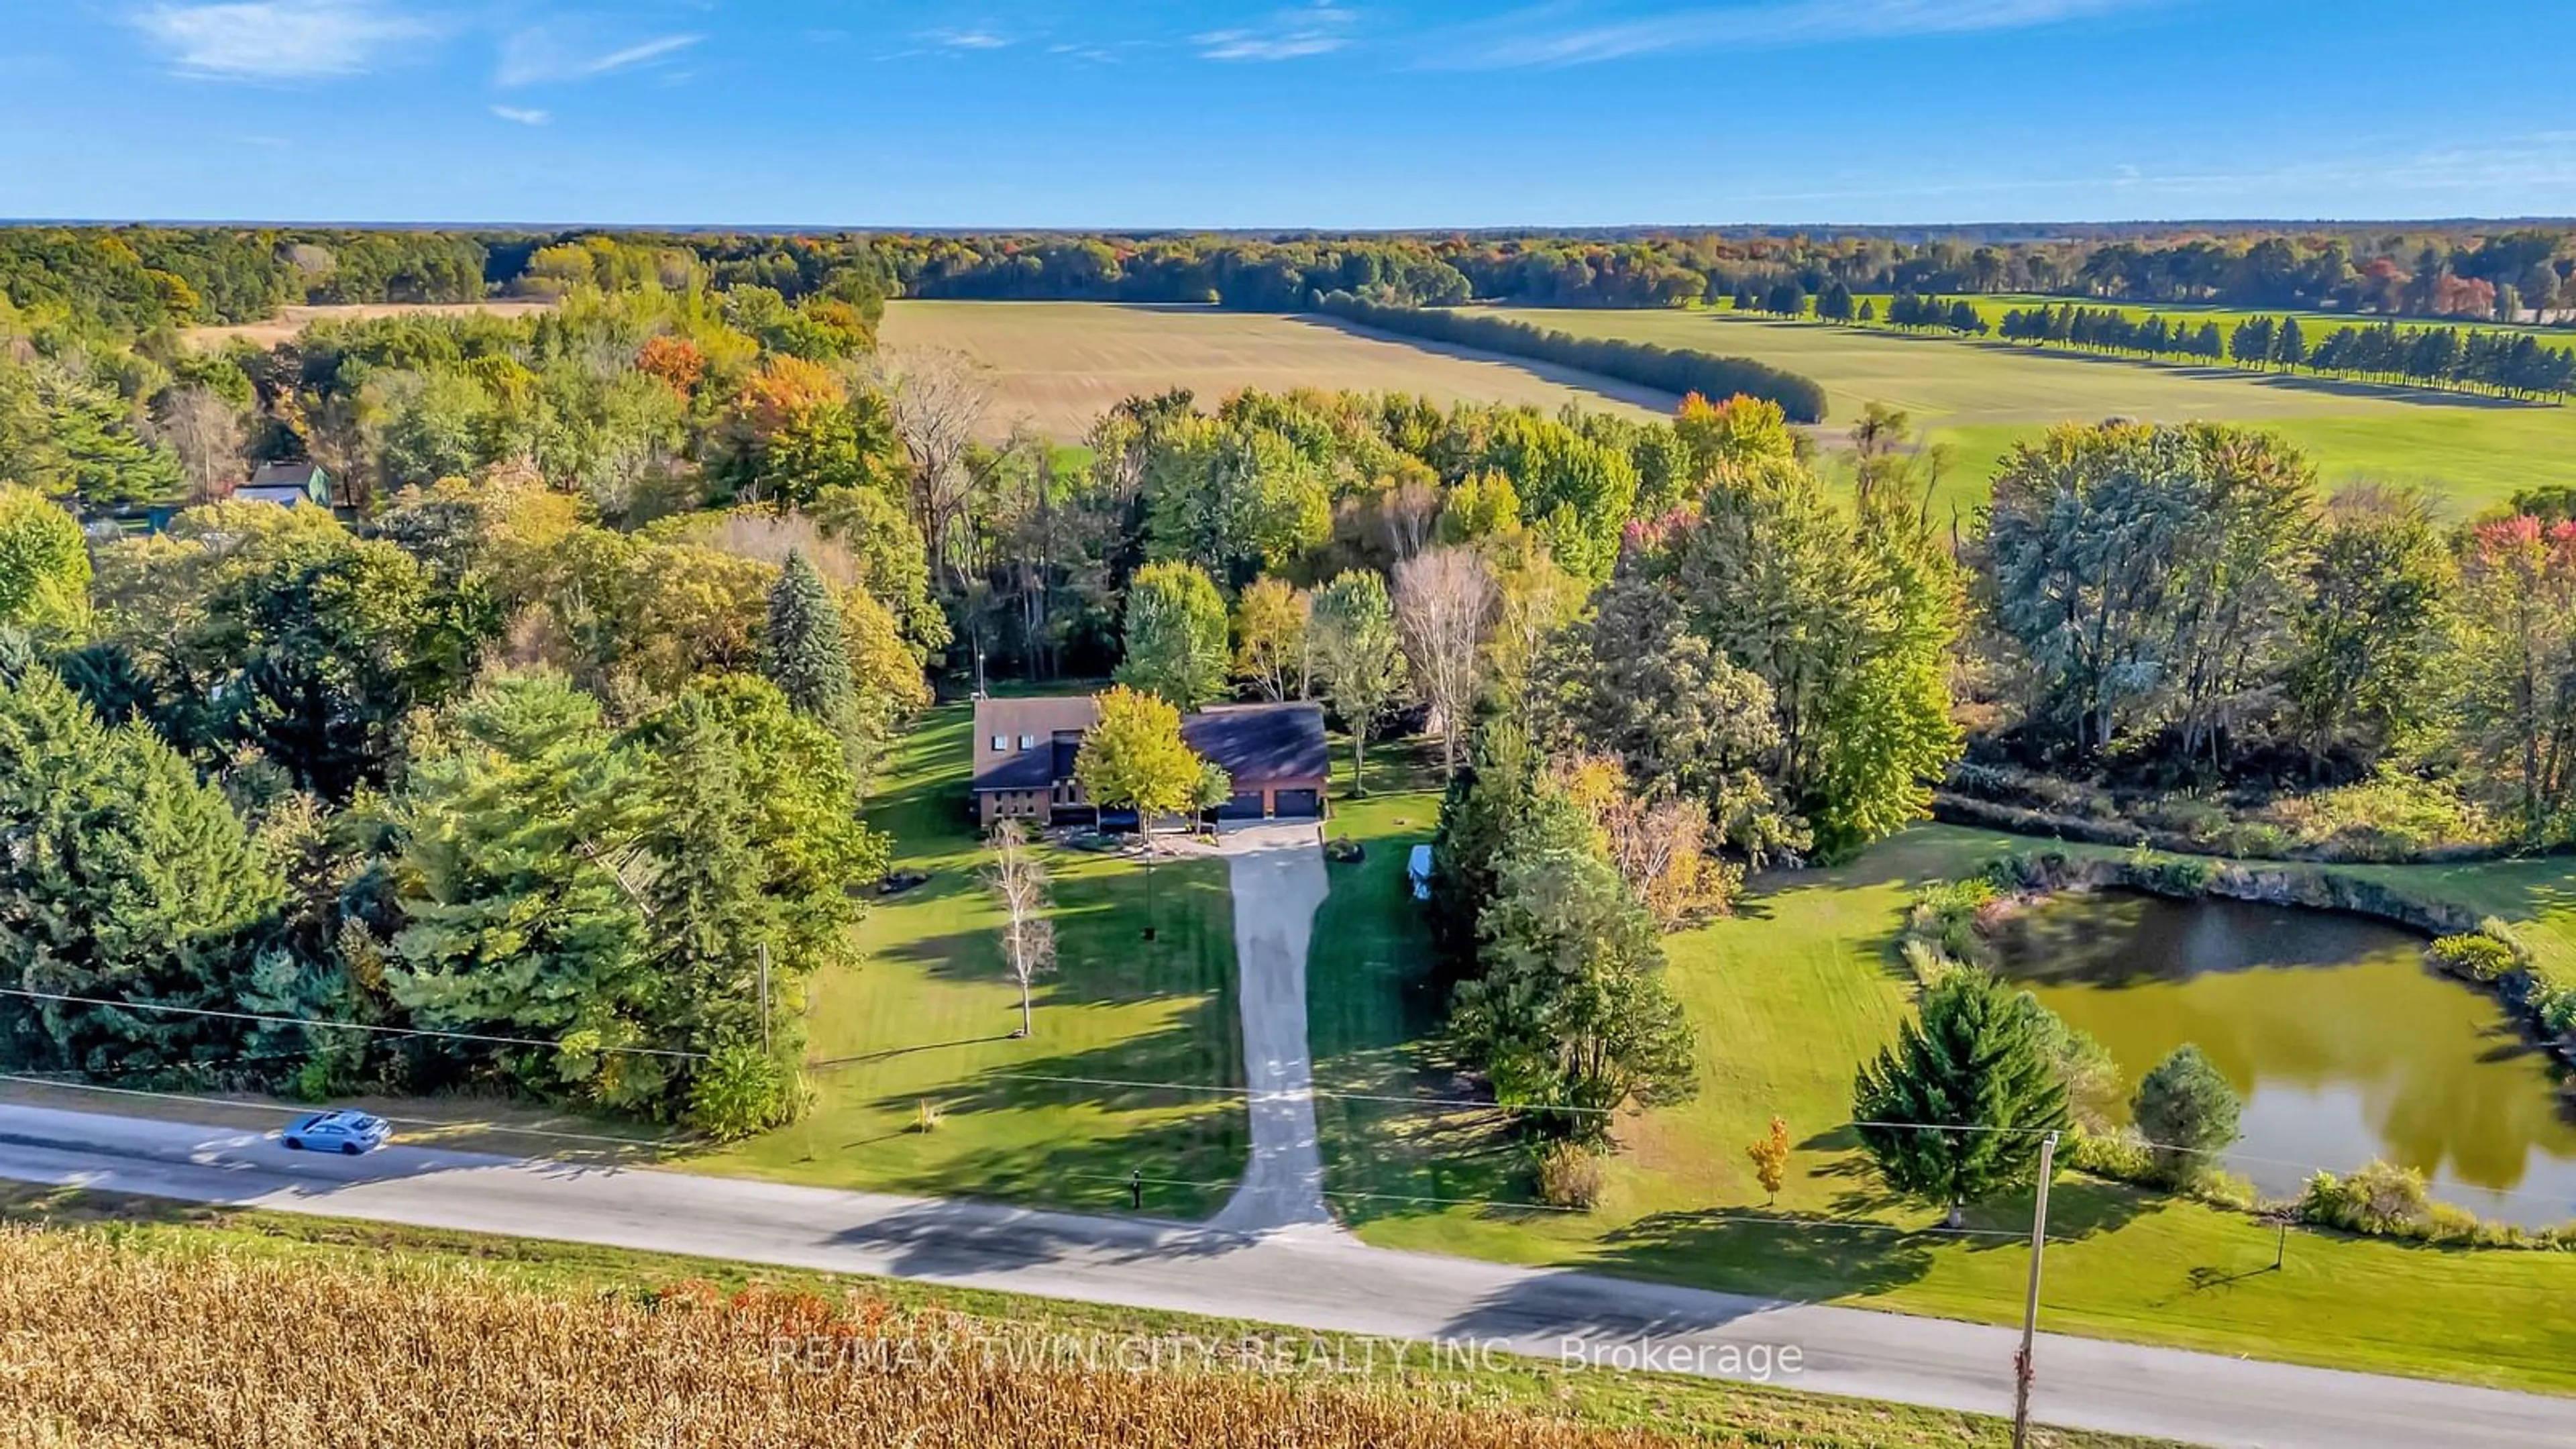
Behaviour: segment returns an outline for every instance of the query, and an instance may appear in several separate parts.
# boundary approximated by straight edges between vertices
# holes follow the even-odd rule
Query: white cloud
[[[543,126],[550,123],[552,116],[546,109],[522,108],[496,104],[490,107],[491,114],[504,120],[527,126]]]
[[[986,28],[939,29],[917,32],[914,38],[932,47],[952,51],[975,51],[1001,49],[1012,44],[1011,39]]]
[[[1553,5],[1508,15],[1494,22],[1453,33],[1431,64],[1470,69],[1577,65],[1657,53],[1725,48],[1779,48],[1858,41],[2021,29],[2096,17],[2168,3],[2164,0],[1782,0],[1778,3],[1750,3],[1667,11],[1604,23],[1581,23],[1568,5]]]
[[[1281,61],[1326,54],[1346,47],[1354,12],[1336,7],[1330,0],[1320,0],[1314,5],[1275,13],[1263,28],[1240,28],[1203,32],[1191,37],[1202,58],[1223,61]]]
[[[182,71],[203,75],[256,80],[296,79],[359,74],[371,69],[391,48],[427,37],[432,28],[385,0],[225,0],[221,3],[153,5],[135,14],[132,21],[167,52]]]
[[[706,37],[695,33],[666,35],[601,52],[543,28],[515,31],[504,40],[494,83],[504,88],[583,80],[660,62],[701,42]]]

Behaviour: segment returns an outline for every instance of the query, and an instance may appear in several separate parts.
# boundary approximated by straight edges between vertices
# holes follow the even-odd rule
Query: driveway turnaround
[[[1313,920],[1328,891],[1316,826],[1252,825],[1224,835],[1221,850],[1228,860],[1238,964],[1238,988],[1249,1100],[1251,1151],[1245,1178],[1211,1226],[1246,1234],[1291,1229],[1313,1232],[1337,1231],[1324,1199],[1307,1030],[1306,967]]]
[[[1788,1387],[1984,1412],[2009,1412],[2016,1333],[2004,1329],[1371,1248],[1339,1234],[1243,1235],[1194,1226],[828,1190],[644,1169],[610,1169],[393,1146],[356,1159],[287,1153],[272,1137],[204,1126],[0,1105],[0,1177],[285,1211],[596,1244],[908,1279],[1451,1345],[1453,1353],[1508,1353],[1737,1378],[1764,1376]],[[2044,1334],[2037,1346],[2036,1416],[2047,1422],[2218,1445],[2290,1449],[2540,1449],[2569,1443],[2570,1400]]]

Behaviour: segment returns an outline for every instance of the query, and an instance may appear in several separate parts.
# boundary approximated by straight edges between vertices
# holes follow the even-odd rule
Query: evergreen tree
[[[2132,1103],[2132,1116],[2148,1143],[2159,1177],[2178,1187],[2196,1181],[2214,1168],[2213,1154],[2238,1140],[2241,1103],[2231,1084],[2195,1045],[2187,1043],[2174,1050],[2141,1080]]]
[[[791,551],[768,598],[768,630],[763,662],[765,675],[782,690],[791,706],[823,726],[855,759],[863,746],[859,709],[841,608],[828,584],[804,553]]]
[[[1947,1208],[1950,1225],[1959,1226],[1964,1206],[2030,1179],[2043,1134],[2070,1126],[2066,1092],[2041,1048],[2035,1013],[2019,992],[1975,969],[1961,969],[1925,992],[1918,1017],[1903,1024],[1898,1039],[1857,1075],[1853,1111],[1862,1145],[1892,1190]]]
[[[598,701],[551,672],[502,675],[467,696],[437,720],[407,770],[405,793],[393,813],[404,919],[384,975],[392,997],[426,1027],[557,1041],[557,1049],[494,1047],[487,1058],[539,1093],[573,1095],[616,1109],[650,1109],[669,1084],[675,1061],[603,1049],[652,1046],[657,979],[639,892],[647,863],[637,846],[648,798],[635,756],[605,728]]]
[[[775,1057],[776,982],[763,983],[763,954],[779,933],[761,859],[753,844],[755,806],[746,787],[739,744],[703,693],[684,693],[657,721],[646,842],[658,865],[644,894],[660,983],[658,1036],[688,1050],[756,1049]],[[717,1116],[694,1124],[718,1137],[740,1136],[791,1119],[797,1099],[791,1090],[765,1101],[748,1080],[708,1094],[705,1106]],[[759,1079],[787,1086],[793,1075],[783,1071]],[[773,971],[794,969],[799,962],[770,962]]]
[[[219,791],[200,782],[194,767],[142,724],[108,727],[50,669],[33,665],[0,687],[0,836],[10,843],[0,854],[0,985],[64,995],[199,1008],[238,1008],[260,938],[284,900],[284,882]],[[135,1083],[160,1070],[239,1055],[240,1025],[207,1018],[13,997],[0,999],[0,1064],[109,1073]]]
[[[87,611],[85,594],[92,572],[82,528],[67,511],[30,490],[0,487],[0,625],[17,626],[41,633],[58,633],[76,629]]]
[[[2275,331],[2274,348],[2274,359],[2286,368],[2295,369],[2305,364],[2309,356],[2308,346],[2301,326],[2296,316],[2282,319]]]

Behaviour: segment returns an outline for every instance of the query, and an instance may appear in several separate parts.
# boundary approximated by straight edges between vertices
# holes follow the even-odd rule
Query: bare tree
[[[1469,547],[1449,546],[1426,549],[1396,565],[1394,608],[1405,652],[1419,691],[1441,735],[1444,773],[1454,772],[1458,729],[1472,710],[1483,680],[1484,642],[1495,612],[1496,590],[1481,556]]]
[[[1386,490],[1379,497],[1379,509],[1391,552],[1398,561],[1412,558],[1428,544],[1436,527],[1443,497],[1436,487],[1420,479],[1410,479],[1397,486]]]
[[[231,404],[207,387],[191,386],[169,390],[154,412],[152,432],[176,453],[190,482],[190,503],[202,504],[214,501],[241,479],[244,433],[241,418]]]
[[[1008,913],[1003,937],[1007,963],[1020,990],[1022,1025],[1017,1035],[1024,1038],[1033,1034],[1032,981],[1052,969],[1055,961],[1055,936],[1050,915],[1049,875],[1044,863],[1031,846],[1025,824],[1014,817],[997,820],[987,833],[994,860],[985,873],[987,882]]]
[[[952,534],[980,480],[968,464],[969,454],[991,406],[991,395],[968,356],[951,349],[879,352],[871,363],[868,381],[885,395],[895,432],[909,459],[913,510],[935,566],[955,572]]]

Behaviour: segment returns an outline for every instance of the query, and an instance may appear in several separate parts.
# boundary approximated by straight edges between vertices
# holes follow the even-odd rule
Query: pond
[[[2074,1026],[2099,1039],[2124,1071],[2123,1104],[2138,1078],[2182,1042],[2196,1043],[2244,1097],[2243,1134],[2226,1165],[2273,1197],[2295,1194],[2310,1164],[2346,1172],[2375,1157],[2424,1170],[2438,1197],[2496,1219],[2543,1226],[2576,1219],[2576,1122],[2560,1093],[2563,1071],[2517,1027],[2494,995],[2429,968],[2420,936],[2354,916],[2226,901],[2179,901],[2122,893],[2065,895],[2008,919],[1994,935],[1998,967]]]

